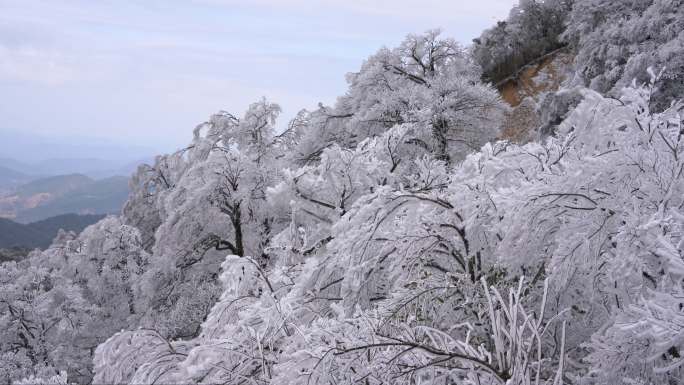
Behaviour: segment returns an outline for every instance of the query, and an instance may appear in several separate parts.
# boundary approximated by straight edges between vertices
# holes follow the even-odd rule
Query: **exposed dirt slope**
[[[500,137],[514,142],[522,143],[531,140],[535,131],[541,123],[536,107],[543,93],[556,91],[566,79],[573,62],[573,56],[565,49],[559,49],[544,56],[524,67],[514,76],[504,80],[496,85],[500,92],[502,97],[512,108],[505,120]]]

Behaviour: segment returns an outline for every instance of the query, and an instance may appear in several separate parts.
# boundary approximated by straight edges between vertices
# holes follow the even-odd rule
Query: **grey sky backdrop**
[[[28,161],[54,157],[90,157],[132,159],[160,152],[168,152],[189,142],[192,128],[212,113],[224,108],[240,116],[249,103],[265,96],[283,106],[282,125],[301,108],[314,108],[319,101],[328,104],[345,91],[344,73],[358,70],[363,60],[382,46],[395,46],[407,34],[438,27],[466,45],[484,29],[506,16],[516,0],[241,0],[127,0],[0,0],[0,158],[13,157]]]

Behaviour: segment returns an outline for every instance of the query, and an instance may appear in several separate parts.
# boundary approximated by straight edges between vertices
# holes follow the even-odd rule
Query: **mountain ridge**
[[[68,174],[82,174],[94,179],[99,179],[114,176],[129,176],[136,170],[138,165],[142,163],[148,163],[152,161],[152,157],[142,157],[131,160],[123,159],[119,160],[115,160],[91,157],[77,158],[47,158],[33,162],[27,162],[8,157],[4,157],[0,159],[0,166],[14,172],[23,174],[29,179],[37,179]],[[0,180],[0,186],[4,186],[1,178]]]

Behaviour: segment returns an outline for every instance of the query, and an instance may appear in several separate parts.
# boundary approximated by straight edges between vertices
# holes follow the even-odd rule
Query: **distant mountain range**
[[[0,193],[0,217],[11,219],[16,222],[27,223],[38,221],[54,216],[71,213],[80,214],[98,214],[119,213],[128,196],[128,177],[117,176],[96,180],[82,174],[69,174],[37,179],[11,188],[6,188],[4,192]]]
[[[30,175],[43,176],[51,176],[64,174],[79,173],[95,178],[100,178],[117,175],[127,176],[135,167],[139,160],[148,160],[151,154],[165,153],[173,150],[175,146],[149,147],[132,143],[124,137],[120,143],[115,140],[93,137],[83,133],[72,135],[62,132],[46,132],[42,133],[26,129],[18,130],[3,126],[8,122],[0,121],[0,165]],[[124,167],[133,163],[133,167]]]
[[[60,229],[79,233],[86,227],[102,219],[106,215],[86,215],[66,214],[53,217],[40,221],[27,224],[18,223],[8,219],[0,218],[0,249],[20,248],[25,249],[41,248],[42,249],[48,247],[57,234]]]
[[[128,178],[143,161],[127,163],[97,159],[52,159],[31,163],[22,162],[9,158],[0,158],[0,260],[20,260],[30,249],[48,247],[60,228],[71,231],[79,232],[89,225],[95,223],[107,214],[119,214],[128,196]]]
[[[3,185],[3,174],[18,173],[26,179],[32,179],[50,176],[79,173],[96,179],[114,176],[129,176],[136,170],[138,165],[142,163],[149,163],[152,159],[142,159],[134,161],[116,161],[93,158],[61,158],[47,159],[36,162],[25,162],[10,158],[0,158],[0,186]]]

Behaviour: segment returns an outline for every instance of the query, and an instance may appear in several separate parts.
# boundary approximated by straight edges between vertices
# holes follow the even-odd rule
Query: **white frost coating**
[[[363,378],[409,385],[418,377],[425,383],[562,383],[568,373],[611,383],[625,375],[656,382],[672,376],[681,364],[676,355],[682,345],[678,297],[683,277],[681,211],[683,193],[680,103],[659,114],[648,110],[651,86],[626,89],[619,101],[591,92],[559,128],[559,138],[518,146],[505,143],[487,144],[454,167],[427,154],[400,151],[405,142],[394,140],[411,134],[410,126],[399,125],[348,150],[335,145],[321,151],[319,162],[283,172],[283,181],[267,193],[269,202],[289,209],[291,221],[268,247],[273,262],[266,266],[249,257],[230,256],[222,265],[223,294],[206,319],[198,337],[188,340],[187,356],[173,365],[177,381],[239,383],[253,381],[275,384],[354,383]],[[591,367],[582,373],[568,365],[580,359],[585,348]],[[643,341],[640,348],[617,354],[625,341]],[[524,282],[505,277],[521,272],[532,277]],[[533,314],[526,309],[537,301],[545,309]],[[562,341],[562,347],[551,347],[549,340]],[[489,288],[494,281],[500,289]]]
[[[653,69],[648,84],[623,89],[617,99],[578,87],[571,95],[584,98],[547,140],[520,145],[490,140],[502,108],[495,91],[479,82],[479,71],[454,42],[432,32],[410,36],[395,49],[382,49],[349,78],[350,90],[335,106],[300,112],[283,134],[275,135],[274,123],[279,107],[265,100],[254,102],[240,119],[223,111],[195,129],[192,145],[137,171],[131,198],[122,218],[109,217],[78,235],[61,234],[49,250],[34,253],[25,261],[0,264],[0,380],[9,382],[24,378],[44,381],[66,369],[68,382],[148,384],[424,384],[579,384],[664,383],[681,384],[683,365],[684,196],[683,103],[674,101],[667,109],[653,108],[658,84],[669,80]]]

